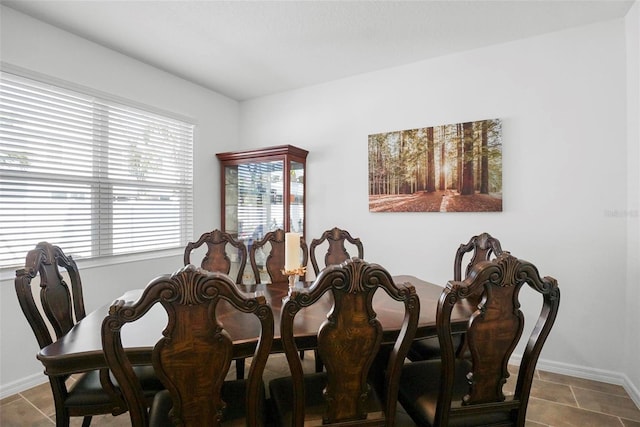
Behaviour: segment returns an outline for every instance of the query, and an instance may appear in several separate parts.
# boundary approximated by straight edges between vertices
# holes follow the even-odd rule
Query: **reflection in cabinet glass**
[[[216,154],[221,164],[222,177],[221,206],[222,229],[245,243],[249,251],[253,242],[263,238],[265,233],[280,228],[286,231],[293,231],[305,234],[305,168],[307,151],[290,145],[284,145],[247,151],[220,153]],[[252,283],[253,279],[250,272],[250,268],[246,268],[244,282]],[[266,260],[266,255],[256,253],[256,258],[263,256]]]

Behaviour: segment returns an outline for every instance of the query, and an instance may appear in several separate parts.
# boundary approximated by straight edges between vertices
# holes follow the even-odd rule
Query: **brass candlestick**
[[[301,276],[305,274],[306,272],[306,267],[302,266],[300,268],[288,270],[286,269],[281,270],[282,274],[288,276],[288,280],[289,288],[290,291],[294,289],[297,276]]]

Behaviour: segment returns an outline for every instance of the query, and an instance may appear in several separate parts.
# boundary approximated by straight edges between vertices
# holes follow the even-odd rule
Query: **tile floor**
[[[640,411],[621,386],[592,381],[541,371],[537,373],[533,384],[527,417],[527,427],[551,426],[556,427],[640,427]],[[55,413],[48,382],[20,393],[0,400],[0,427],[35,427],[55,425]],[[91,425],[95,427],[112,427],[131,426],[127,413],[116,417],[106,415],[94,417]],[[283,354],[270,358],[265,375],[265,379],[288,375],[288,369]],[[400,427],[416,426],[400,408],[396,425]],[[305,369],[313,370],[313,352],[307,352],[304,361]],[[82,419],[75,417],[71,419],[71,427],[80,426]]]

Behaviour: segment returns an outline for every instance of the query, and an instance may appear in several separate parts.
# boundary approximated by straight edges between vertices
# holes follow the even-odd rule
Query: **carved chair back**
[[[464,277],[467,277],[473,266],[481,261],[485,261],[500,255],[502,251],[499,240],[486,233],[479,234],[481,235],[474,236],[465,244],[460,244],[456,252],[454,260],[454,280],[459,281],[463,279],[462,270],[462,265],[465,259],[469,259],[464,272]],[[437,337],[429,337],[414,341],[409,352],[408,358],[413,361],[419,360],[436,359],[440,358],[440,350]],[[463,355],[467,354],[466,344],[463,335],[456,335],[454,340],[458,349],[458,354]]]
[[[206,243],[207,247],[207,251],[200,264],[201,268],[209,271],[220,272],[227,274],[231,273],[232,262],[229,256],[229,250],[233,251],[237,253],[238,271],[235,279],[237,283],[242,283],[242,278],[247,260],[247,249],[244,243],[236,239],[230,234],[217,229],[210,232],[202,234],[196,242],[189,242],[185,248],[184,257],[184,265],[192,264],[191,259],[192,252]],[[231,248],[227,249],[228,244]]]
[[[353,258],[339,265],[331,265],[321,272],[308,292],[291,291],[288,297],[283,300],[281,323],[282,342],[292,375],[293,395],[292,425],[298,426],[305,425],[305,416],[321,415],[321,423],[333,425],[392,425],[396,410],[399,374],[411,342],[416,332],[420,306],[414,287],[408,284],[396,285],[387,271],[381,266]],[[376,316],[372,301],[377,291],[395,300],[404,308],[402,327],[386,367],[386,396],[378,395],[368,380],[372,374],[370,370],[381,348],[383,337],[383,329]],[[317,350],[326,367],[326,372],[304,375],[293,336],[295,317],[301,310],[314,304],[325,304],[327,308],[327,319],[320,328],[317,335]],[[324,401],[322,414],[316,414],[305,406],[305,401]],[[310,385],[319,379],[324,382],[322,386],[316,387]],[[320,395],[315,397],[308,396],[315,390]]]
[[[425,424],[437,426],[458,425],[509,425],[524,426],[527,406],[536,363],[556,318],[560,300],[560,292],[556,280],[550,277],[541,278],[536,267],[529,262],[515,258],[505,251],[495,259],[477,263],[464,281],[450,281],[439,299],[437,315],[438,336],[442,353],[442,361],[417,362],[427,366],[431,363],[441,364],[439,393],[424,392],[424,401],[412,394],[409,399],[415,405],[429,406],[435,402],[435,416]],[[523,335],[526,314],[520,309],[523,287],[531,289],[542,298],[542,308],[537,318],[529,319],[534,324],[518,369],[514,394],[506,396],[502,388],[509,377],[508,366],[509,359]],[[470,357],[466,359],[456,358],[451,332],[451,316],[458,302],[467,299],[480,302],[469,320],[466,334]],[[415,375],[408,375],[406,381],[411,382],[416,380]],[[533,301],[527,296],[526,301]]]
[[[324,257],[324,267],[329,265],[338,264],[352,257],[347,250],[345,242],[349,243],[354,246],[357,251],[357,258],[364,259],[364,250],[363,245],[360,239],[352,237],[350,233],[346,230],[335,227],[327,230],[317,239],[313,239],[309,247],[311,261],[315,274],[318,275],[320,270],[320,266],[318,262],[316,252],[320,250],[320,247],[324,247],[323,243],[327,243],[328,247]]]
[[[285,232],[282,228],[266,233],[263,238],[254,242],[251,247],[249,255],[252,270],[257,284],[261,283],[260,272],[263,267],[265,269],[272,283],[283,283],[289,280],[282,272],[285,262]],[[302,236],[301,237],[300,243],[301,253],[301,265],[306,266],[308,259],[308,248]],[[257,251],[266,252],[263,266],[258,265]]]
[[[80,274],[75,261],[64,253],[61,248],[46,242],[41,242],[26,254],[25,267],[16,271],[15,288],[20,306],[37,340],[39,347],[43,348],[63,336],[79,321],[85,317],[85,311]],[[108,369],[78,373],[74,385],[68,388],[66,381],[69,375],[48,377],[52,391],[55,409],[57,425],[68,426],[72,415],[84,417],[83,426],[89,426],[93,415],[112,413],[116,415],[127,410],[122,407],[122,401],[110,379]],[[40,289],[38,299],[33,295],[38,293],[34,287],[37,283]],[[63,278],[63,271],[68,276],[70,284]],[[146,393],[149,397],[157,389]]]
[[[152,357],[153,365],[159,378],[164,384],[171,399],[173,409],[169,413],[173,422],[186,427],[195,426],[217,426],[229,419],[232,407],[241,408],[247,426],[255,426],[263,423],[264,389],[262,377],[273,339],[273,314],[264,297],[247,298],[238,291],[236,285],[226,275],[216,272],[209,272],[188,265],[173,274],[160,277],[149,283],[138,301],[115,301],[103,322],[102,339],[106,360],[121,388],[129,409],[132,426],[145,426],[149,424],[149,415],[144,404],[141,386],[133,374],[131,365],[122,346],[121,331],[123,325],[138,320],[154,305],[159,304],[167,311],[168,322],[153,350]],[[225,382],[234,354],[233,338],[220,320],[230,309],[252,314],[260,323],[261,332],[247,379]],[[230,401],[226,392],[239,383],[243,384],[244,394],[235,397],[241,401]]]
[[[77,322],[85,317],[85,310],[82,291],[82,284],[76,263],[70,256],[66,256],[60,248],[47,242],[39,242],[35,248],[27,253],[25,267],[16,271],[15,287],[20,305],[36,337],[41,349],[67,333]],[[39,275],[40,282],[40,305],[34,298],[31,281]],[[71,286],[65,281],[60,270],[61,266],[68,274]],[[55,337],[51,335],[47,320],[53,330]]]
[[[474,265],[481,261],[489,260],[502,254],[502,249],[499,240],[493,237],[489,234],[485,232],[470,239],[468,243],[460,245],[456,252],[454,260],[454,280],[458,281],[463,280],[462,269],[462,264],[466,254],[471,253],[470,261],[466,266],[463,277],[467,277]]]

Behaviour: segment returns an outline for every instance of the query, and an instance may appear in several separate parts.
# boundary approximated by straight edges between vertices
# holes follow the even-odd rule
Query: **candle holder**
[[[297,276],[301,276],[306,274],[306,267],[302,266],[296,269],[289,269],[291,270],[285,269],[281,270],[281,274],[288,276],[289,291],[293,290],[295,286],[296,278]]]

